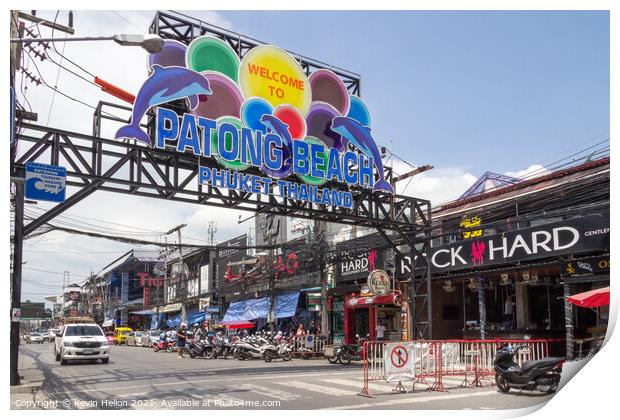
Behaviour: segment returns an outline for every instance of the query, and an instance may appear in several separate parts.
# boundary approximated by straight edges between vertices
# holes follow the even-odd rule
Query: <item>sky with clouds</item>
[[[361,93],[373,116],[373,136],[399,157],[416,165],[432,164],[436,168],[399,185],[401,193],[429,199],[436,205],[456,198],[487,170],[518,177],[544,173],[545,166],[574,149],[609,136],[609,24],[607,12],[290,12],[192,11],[186,13],[201,20],[360,74],[362,78]],[[250,230],[253,222],[236,223],[241,212],[98,192],[68,210],[62,220],[68,224],[73,218],[119,234],[162,239],[160,234],[181,223],[189,224],[183,233],[196,243],[207,240],[208,221],[216,221],[218,242]],[[91,270],[96,272],[129,249],[130,245],[55,232],[26,241],[24,252],[24,299],[39,300],[44,296],[60,292],[64,271],[70,271],[72,281],[81,281]],[[133,93],[137,91],[147,75],[147,53],[139,48],[122,47],[110,42],[57,43],[58,50],[90,72]],[[39,114],[39,123],[77,132],[91,133],[93,109],[17,77],[18,99]],[[76,36],[99,36],[117,33],[147,33],[154,11],[75,11]],[[47,60],[26,59],[24,66],[36,75],[35,63],[47,83],[92,106],[99,101],[121,102]],[[25,207],[32,216],[52,205],[43,202]],[[395,172],[402,173],[410,169],[407,164],[394,159]],[[57,11],[38,11],[39,16],[53,21]],[[60,33],[41,27],[42,36],[65,37]],[[111,137],[117,125],[104,125],[103,137]],[[62,64],[89,79],[87,74],[63,60]],[[57,22],[67,24],[67,12],[60,11]],[[59,63],[61,58],[51,51],[50,56]],[[138,247],[148,252],[154,248]]]

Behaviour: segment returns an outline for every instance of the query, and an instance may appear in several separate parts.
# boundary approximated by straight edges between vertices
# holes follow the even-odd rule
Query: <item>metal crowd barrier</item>
[[[401,343],[414,344],[414,378],[412,386],[413,391],[417,383],[426,385],[428,391],[447,391],[443,384],[443,378],[449,376],[464,377],[461,386],[466,387],[479,387],[484,386],[483,381],[488,381],[488,385],[494,385],[494,358],[500,345],[510,345],[515,346],[527,344],[529,348],[520,350],[515,357],[515,362],[520,365],[528,361],[541,359],[548,356],[548,340],[540,339],[536,340],[423,340]],[[362,390],[358,395],[372,397],[369,386],[371,381],[386,381],[383,356],[384,345],[394,343],[368,341],[363,344],[363,383]],[[405,391],[400,381],[393,391]]]
[[[293,357],[309,358],[312,357],[320,357],[324,356],[324,347],[327,342],[327,337],[310,334],[292,337],[290,343],[292,347],[291,353]]]

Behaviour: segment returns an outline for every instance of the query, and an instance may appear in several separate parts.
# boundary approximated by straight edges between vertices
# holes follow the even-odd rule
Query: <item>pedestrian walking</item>
[[[376,330],[376,337],[377,341],[384,341],[385,337],[385,332],[386,328],[383,323],[381,321],[377,323]]]
[[[177,336],[178,358],[183,358],[183,352],[185,347],[187,335],[187,324],[183,323],[182,323],[176,335]]]

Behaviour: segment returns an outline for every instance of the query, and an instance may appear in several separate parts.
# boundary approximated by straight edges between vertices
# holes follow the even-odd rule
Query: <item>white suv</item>
[[[110,347],[106,338],[101,328],[96,324],[65,324],[57,335],[54,344],[54,353],[56,361],[60,361],[62,365],[66,364],[68,360],[100,360],[105,364],[109,362],[110,351]]]

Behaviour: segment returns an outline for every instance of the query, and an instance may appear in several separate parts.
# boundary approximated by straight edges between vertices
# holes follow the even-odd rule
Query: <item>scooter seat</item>
[[[538,360],[534,360],[525,362],[521,368],[521,373],[527,372],[536,366],[542,367],[543,366],[553,366],[565,359],[552,357],[548,357]]]

